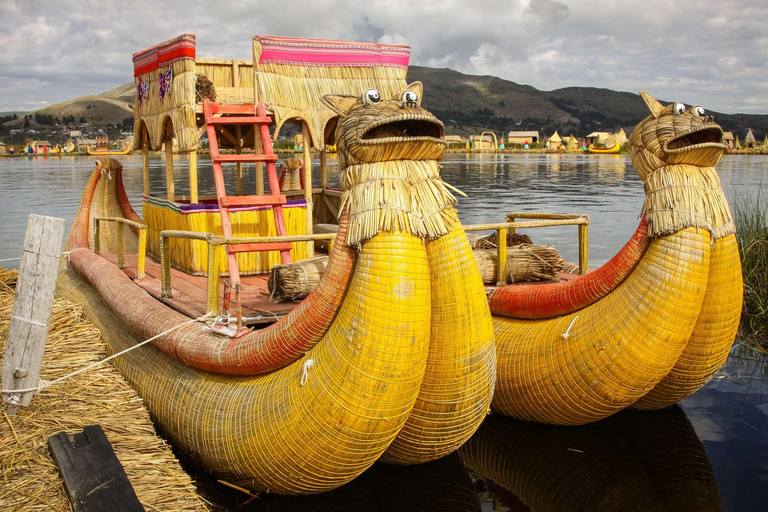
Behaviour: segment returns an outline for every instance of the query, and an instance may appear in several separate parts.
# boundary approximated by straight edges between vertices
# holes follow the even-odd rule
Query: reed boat
[[[621,144],[615,143],[610,147],[605,148],[601,147],[597,147],[591,144],[588,147],[588,152],[594,154],[614,154],[619,153],[621,149]]]
[[[131,149],[131,145],[129,142],[124,149],[120,150],[94,149],[92,149],[89,145],[86,149],[88,155],[95,156],[117,156],[126,155],[130,153]]]
[[[726,361],[738,328],[743,296],[741,268],[731,213],[715,167],[727,147],[721,143],[722,129],[697,105],[688,110],[680,103],[663,106],[646,92],[640,92],[652,113],[636,127],[629,140],[630,158],[647,191],[640,226],[625,247],[603,267],[571,281],[539,286],[506,286],[495,289],[488,300],[494,317],[498,377],[492,406],[495,411],[525,420],[574,426],[596,421],[627,407],[656,410],[674,404],[701,388]]]
[[[132,209],[122,182],[122,167],[117,159],[98,159],[67,242],[68,256],[59,276],[58,293],[84,305],[91,320],[103,330],[110,353],[134,348],[116,359],[116,364],[170,440],[196,462],[235,484],[281,494],[311,494],[331,490],[355,478],[377,460],[406,465],[435,460],[455,451],[480,425],[490,406],[495,380],[493,329],[483,286],[449,188],[440,179],[438,162],[445,150],[442,123],[421,106],[421,84],[405,84],[409,50],[406,46],[254,37],[254,61],[196,61],[194,35],[184,35],[133,55],[137,92],[135,132],[143,153],[144,185],[143,219]],[[312,257],[317,238],[334,241],[325,273],[316,290],[300,303],[270,304],[264,275],[273,266]],[[299,119],[305,136],[302,191],[281,190],[272,143],[284,121]],[[196,153],[203,128],[208,132],[217,197],[198,195]],[[190,157],[190,195],[175,195],[171,139]],[[166,144],[166,191],[150,191],[148,151]],[[324,152],[336,144],[343,173],[342,192],[327,188]],[[195,98],[195,73],[206,73],[216,88],[217,102]],[[242,163],[256,163],[257,194],[245,195],[242,189]],[[321,152],[321,188],[312,189],[310,144]],[[222,164],[235,164],[238,178],[237,196],[225,189]],[[339,222],[338,234],[314,236],[311,225],[327,218]],[[269,189],[265,194],[263,176],[265,166]]]

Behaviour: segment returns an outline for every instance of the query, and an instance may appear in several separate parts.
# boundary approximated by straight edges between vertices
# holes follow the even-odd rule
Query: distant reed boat
[[[125,148],[121,150],[113,150],[105,149],[93,148],[89,145],[86,149],[88,155],[97,156],[117,156],[126,155],[130,153],[131,149],[131,144],[127,143]]]
[[[619,153],[621,149],[621,144],[615,143],[610,147],[597,147],[591,144],[588,147],[588,152],[595,154],[614,154]]]

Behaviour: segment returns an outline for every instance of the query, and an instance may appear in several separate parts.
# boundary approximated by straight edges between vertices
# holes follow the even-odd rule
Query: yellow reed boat
[[[594,154],[616,154],[620,152],[621,148],[620,144],[615,143],[612,146],[607,148],[597,147],[591,144],[588,147],[588,152]]]
[[[122,165],[115,159],[98,160],[67,243],[68,257],[59,275],[58,293],[84,305],[92,321],[102,329],[111,353],[134,347],[115,362],[171,441],[196,462],[237,485],[283,494],[311,494],[330,490],[349,482],[379,459],[399,465],[432,461],[454,451],[475,432],[490,407],[495,377],[493,329],[481,278],[454,207],[456,201],[440,178],[438,161],[444,152],[443,124],[421,106],[421,84],[405,84],[409,48],[403,46],[254,37],[254,61],[249,69],[240,61],[196,61],[194,36],[185,35],[134,55],[138,101],[135,108],[136,130],[144,158],[144,219],[132,209],[122,183]],[[313,256],[312,224],[330,217],[339,222],[326,271],[317,289],[301,303],[273,304],[267,299],[265,273],[276,264]],[[299,117],[305,137],[303,190],[280,190],[269,128]],[[199,128],[195,123],[206,124],[217,194],[215,198],[198,195],[196,162]],[[181,197],[175,191],[171,139],[190,156],[190,195]],[[148,151],[166,144],[166,188],[163,194],[150,190]],[[325,151],[336,144],[344,176],[341,193],[326,187]],[[202,72],[212,78],[219,100],[195,103],[195,74]],[[243,162],[257,163],[257,195],[244,195],[241,180]],[[309,143],[321,151],[322,188],[312,188]],[[221,165],[236,164],[238,195],[225,191]],[[316,58],[331,58],[327,66],[312,66]],[[262,188],[265,165],[270,190]],[[253,88],[259,88],[259,103],[253,101]],[[361,96],[360,83],[371,84]],[[230,146],[235,155],[220,152]]]
[[[95,156],[117,156],[126,155],[130,153],[131,149],[131,145],[129,142],[124,149],[120,150],[96,149],[92,149],[89,145],[86,149],[88,155]]]

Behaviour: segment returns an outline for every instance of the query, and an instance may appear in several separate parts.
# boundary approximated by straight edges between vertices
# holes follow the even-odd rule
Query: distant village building
[[[757,142],[751,128],[750,128],[744,140],[744,142],[743,147],[748,148],[753,148],[757,147]]]
[[[723,136],[722,143],[730,147],[734,147],[734,137],[733,132],[723,132]]]
[[[508,144],[524,144],[527,142],[530,144],[540,141],[539,131],[510,131],[508,134],[508,138],[507,140]]]
[[[585,139],[588,145],[606,144],[605,142],[611,134],[608,132],[601,132],[597,131],[591,133],[585,137]]]
[[[489,134],[483,135],[471,135],[470,140],[472,143],[474,149],[497,149],[494,142],[494,136]]]
[[[546,140],[549,142],[549,148],[551,149],[555,149],[562,143],[562,139],[559,135],[557,131],[555,131],[553,135]]]
[[[445,135],[445,139],[448,146],[455,145],[459,145],[464,146],[466,142],[466,138],[463,137],[459,135]]]
[[[4,143],[0,141],[0,155],[4,155],[7,154],[7,145]]]
[[[34,140],[31,145],[33,149],[37,149],[40,152],[46,152],[50,151],[53,147],[51,143],[46,140]]]
[[[580,144],[578,139],[572,134],[568,137],[566,147],[568,149],[578,149],[580,148]]]

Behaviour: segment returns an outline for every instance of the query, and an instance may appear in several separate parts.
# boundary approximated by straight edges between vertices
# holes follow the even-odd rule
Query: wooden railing
[[[501,223],[466,225],[464,227],[465,231],[474,231],[497,230],[497,286],[502,286],[506,284],[507,242],[507,233],[514,234],[517,228],[533,228],[572,225],[578,225],[579,265],[579,274],[586,274],[588,270],[588,231],[589,219],[588,215],[572,214],[512,212],[507,215],[507,222]],[[532,219],[534,220],[519,222],[516,218]]]
[[[118,268],[123,269],[125,266],[125,226],[127,225],[138,229],[138,235],[137,274],[137,279],[143,280],[145,276],[145,269],[147,238],[147,225],[132,221],[128,219],[116,217],[94,217],[94,252],[101,255],[100,222],[114,222],[117,224],[118,232],[117,246]]]
[[[161,298],[172,298],[169,245],[168,238],[200,240],[207,243],[207,257],[208,261],[206,313],[219,315],[219,274],[218,269],[220,265],[221,252],[216,249],[222,245],[250,244],[255,243],[292,242],[294,243],[305,242],[317,240],[329,240],[329,253],[332,248],[333,241],[336,237],[335,233],[261,237],[226,237],[209,233],[203,233],[174,230],[165,230],[160,232]]]

